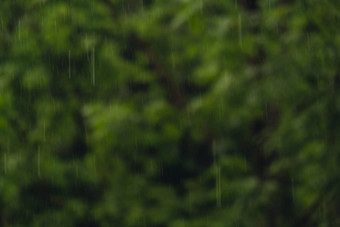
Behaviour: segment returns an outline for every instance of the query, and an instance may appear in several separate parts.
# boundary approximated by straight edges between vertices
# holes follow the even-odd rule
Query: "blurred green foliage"
[[[231,1],[183,0],[167,1],[147,0],[0,0],[0,214],[1,226],[245,226],[340,226],[340,200],[335,193],[340,190],[339,178],[340,118],[340,63],[340,9],[336,0],[235,0]]]

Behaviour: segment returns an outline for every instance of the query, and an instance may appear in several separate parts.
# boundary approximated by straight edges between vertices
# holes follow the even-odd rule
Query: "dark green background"
[[[212,226],[340,226],[340,200],[338,193],[340,186],[340,121],[340,6],[337,0],[252,0],[17,0],[0,0],[0,226]]]

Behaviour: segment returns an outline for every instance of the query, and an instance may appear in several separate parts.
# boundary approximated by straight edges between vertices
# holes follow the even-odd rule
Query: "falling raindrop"
[[[158,164],[157,168],[159,173],[159,176],[162,177],[163,177],[163,165],[162,161],[159,161]]]
[[[171,52],[170,56],[171,58],[171,62],[172,72],[175,73],[176,64],[175,62],[174,47],[174,42],[173,38],[174,39],[172,35],[170,40],[171,42]]]
[[[97,169],[96,158],[94,157],[93,156],[92,161],[93,169],[94,173],[97,173]]]
[[[94,87],[95,85],[95,48],[92,48],[92,83]]]
[[[87,59],[90,63],[89,50],[89,42],[88,37],[86,32],[85,34],[85,42],[84,42],[87,55]]]
[[[189,204],[189,209],[191,213],[193,210],[193,201],[191,193],[192,194],[189,190],[188,196],[189,198],[188,197],[189,202],[188,200]]]
[[[127,9],[125,8],[127,8],[123,0],[122,6],[123,10],[122,8],[123,14],[123,21],[126,22],[127,18]]]
[[[221,172],[220,167],[217,160],[216,143],[217,142],[213,141],[213,147],[214,165],[215,169],[216,187],[216,204],[219,209],[221,206]]]
[[[9,139],[7,142],[7,151],[4,152],[3,157],[4,175],[5,174],[7,174],[8,170],[8,159],[7,154],[9,153],[10,149]]]
[[[46,139],[46,122],[44,119],[43,124],[43,140],[45,143]]]
[[[191,123],[191,115],[190,110],[188,107],[186,112],[187,114],[187,120],[190,125]]]
[[[134,160],[137,161],[138,150],[138,146],[137,137],[135,134],[134,139],[134,143],[135,147],[134,152]]]
[[[85,136],[85,140],[87,146],[89,143],[89,138],[86,126],[84,128]]]
[[[222,120],[224,116],[223,111],[224,113],[224,103],[222,102],[218,107],[218,119],[221,120]]]
[[[268,9],[270,12],[272,7],[271,4],[272,6],[271,0],[268,0]]]
[[[293,177],[291,177],[291,184],[292,190],[291,188],[292,198],[293,202],[295,202],[295,188],[294,190],[295,185]]]
[[[79,177],[79,166],[77,162],[75,161],[74,161],[75,175],[75,182],[77,182],[77,180]]]
[[[18,23],[18,38],[20,42],[21,40],[21,20],[19,20]]]
[[[7,154],[5,151],[3,155],[4,169],[4,173],[7,174]]]
[[[241,49],[243,47],[242,38],[242,18],[240,13],[238,16],[238,31],[239,45]]]
[[[37,164],[38,177],[40,178],[41,176],[41,156],[40,145],[38,148]]]
[[[311,42],[310,38],[310,34],[308,31],[307,36],[307,45],[310,50],[311,48]]]
[[[4,18],[0,17],[1,23],[1,30],[4,30],[4,24],[3,19]]]
[[[217,184],[216,188],[217,186],[217,207],[221,207],[221,171],[220,166],[217,165],[216,168],[216,172]]]
[[[71,77],[71,52],[69,49],[68,54],[68,66],[69,64],[68,70],[69,80]]]

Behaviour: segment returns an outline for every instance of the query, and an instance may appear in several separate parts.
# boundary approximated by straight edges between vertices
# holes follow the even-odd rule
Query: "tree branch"
[[[169,73],[163,66],[160,62],[159,58],[152,47],[149,42],[140,38],[137,34],[133,33],[128,37],[131,42],[135,44],[134,47],[136,51],[141,51],[147,58],[149,63],[149,67],[154,71],[157,78],[160,83],[167,92],[167,96],[171,101],[173,105],[180,109],[186,105],[186,101],[178,85],[175,81],[173,75],[169,74]],[[111,13],[111,17],[115,22],[119,16],[114,4],[109,0],[101,0],[101,2],[107,6]]]

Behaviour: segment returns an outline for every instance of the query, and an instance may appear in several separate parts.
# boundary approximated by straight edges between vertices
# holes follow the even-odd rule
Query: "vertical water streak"
[[[220,167],[217,160],[216,143],[217,142],[213,141],[213,148],[214,164],[215,170],[216,188],[216,205],[219,209],[221,206],[221,172]]]
[[[19,20],[18,23],[18,38],[20,42],[21,40],[21,20]]]
[[[271,0],[268,0],[268,10],[271,11],[272,5],[271,7],[272,3],[271,5]]]
[[[243,47],[242,38],[242,18],[240,13],[239,12],[238,19],[238,31],[239,45],[241,49]]]
[[[68,75],[70,80],[71,76],[71,52],[69,49],[68,54],[68,66],[69,64],[68,70]]]
[[[3,155],[4,169],[4,174],[7,174],[7,154],[5,151]]]
[[[92,83],[94,87],[95,85],[95,48],[92,48]]]
[[[37,168],[38,176],[40,179],[41,175],[41,154],[40,147],[39,145],[38,149],[37,164]]]
[[[294,187],[295,187],[294,179],[295,178],[291,177],[291,188],[292,186],[291,190],[293,203],[295,203],[295,191]]]
[[[0,16],[1,25],[1,29],[3,32],[4,28],[4,24],[2,16]]]
[[[43,120],[43,140],[45,143],[46,139],[46,122],[47,121]]]

